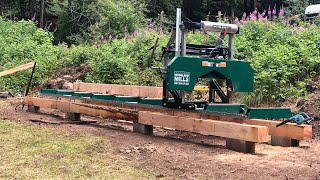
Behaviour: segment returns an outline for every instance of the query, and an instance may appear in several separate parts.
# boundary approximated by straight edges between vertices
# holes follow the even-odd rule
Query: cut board
[[[0,72],[0,77],[12,74],[20,71],[25,70],[34,66],[35,63],[33,62],[29,62],[31,63],[24,64],[10,69]]]

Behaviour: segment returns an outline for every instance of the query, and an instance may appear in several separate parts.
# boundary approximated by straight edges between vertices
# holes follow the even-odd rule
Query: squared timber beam
[[[203,119],[199,119],[184,117],[175,116],[158,113],[152,113],[144,111],[140,111],[139,114],[138,123],[148,125],[152,125],[170,128],[186,131],[194,132],[207,135],[211,135],[240,140],[252,142],[267,142],[271,139],[268,132],[268,128],[263,126],[242,124],[238,123],[226,122],[211,120]]]
[[[244,122],[247,124],[254,125],[258,125],[265,126],[269,128],[269,134],[272,136],[280,137],[288,139],[303,140],[308,140],[312,139],[312,126],[310,125],[298,125],[294,123],[288,123],[278,127],[275,126],[281,122],[277,121],[268,120],[256,119],[249,119]]]
[[[107,84],[87,83],[73,83],[73,91],[82,91],[98,93],[111,94],[117,95],[134,96],[142,97],[157,98],[162,98],[162,87],[141,86],[127,85]]]
[[[70,102],[68,101],[66,101],[54,99],[41,98],[35,97],[25,97],[23,103],[27,105],[40,107],[41,108],[45,108],[56,109],[60,110],[64,112],[69,112],[70,110]]]

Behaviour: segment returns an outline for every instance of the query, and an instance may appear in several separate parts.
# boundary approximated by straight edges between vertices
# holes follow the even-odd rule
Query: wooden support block
[[[153,133],[153,126],[151,125],[146,125],[134,122],[133,125],[133,132],[135,132],[147,135],[152,135]]]
[[[251,154],[255,153],[255,144],[254,142],[250,142],[236,139],[228,139],[230,138],[226,139],[226,145],[227,149],[239,152],[246,153],[251,153]]]
[[[256,119],[250,119],[245,121],[246,124],[257,125],[265,126],[269,128],[269,132],[271,136],[276,136],[285,138],[289,139],[304,140],[308,140],[312,139],[312,126],[310,125],[298,125],[294,123],[288,123],[278,127],[275,126],[281,122],[277,121],[268,120]]]
[[[28,105],[27,110],[28,112],[32,112],[35,113],[39,112],[40,108],[41,107],[37,106]]]
[[[80,113],[68,112],[66,114],[66,118],[73,121],[80,121]]]
[[[277,136],[271,136],[271,145],[274,146],[290,147],[299,147],[300,142],[299,140],[291,139],[286,138]]]
[[[236,123],[219,121],[202,119],[198,119],[185,117],[181,117],[169,115],[158,113],[153,113],[141,111],[139,113],[138,123],[149,125],[159,126],[164,127],[171,128],[179,130],[187,131],[199,133],[207,135],[211,135],[241,140],[253,142],[268,142],[270,139],[268,132],[268,128],[263,126],[251,125]]]

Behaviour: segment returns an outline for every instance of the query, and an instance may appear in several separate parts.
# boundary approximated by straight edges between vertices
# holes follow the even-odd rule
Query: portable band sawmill
[[[66,118],[73,120],[80,120],[80,114],[100,117],[126,120],[133,122],[133,131],[145,134],[153,134],[153,126],[167,127],[180,130],[219,136],[227,138],[227,148],[242,152],[254,152],[254,142],[268,142],[270,135],[274,139],[283,138],[291,145],[297,146],[299,141],[311,139],[312,135],[312,127],[301,123],[308,123],[313,119],[303,113],[292,117],[291,108],[252,108],[245,105],[231,102],[232,92],[253,92],[254,71],[248,62],[234,59],[234,35],[240,32],[238,25],[205,21],[199,22],[181,21],[181,9],[177,9],[177,19],[175,28],[166,47],[163,48],[163,55],[164,67],[159,68],[163,79],[163,87],[156,87],[87,83],[73,83],[73,90],[49,89],[42,89],[40,94],[30,95],[24,98],[24,104],[28,105],[28,110],[34,112],[39,111],[40,107],[60,110],[66,112]],[[202,45],[186,44],[187,32],[197,30],[220,33],[219,37],[215,45]],[[200,81],[207,83],[208,98],[198,101],[191,101],[186,98],[186,92],[192,92]],[[223,47],[222,43],[228,35],[228,47]],[[267,119],[287,119],[282,122]],[[271,144],[276,145],[275,139]]]
[[[239,33],[239,27],[234,24],[229,24],[217,22],[204,21],[198,22],[194,22],[187,20],[182,22],[181,9],[177,7],[176,21],[176,25],[166,46],[162,48],[163,52],[162,56],[164,67],[159,68],[163,79],[162,98],[156,99],[149,99],[145,97],[124,98],[119,97],[113,98],[107,98],[107,100],[122,101],[126,102],[143,104],[158,105],[168,108],[188,110],[193,110],[213,112],[227,114],[233,114],[253,118],[275,119],[288,118],[293,117],[290,108],[254,108],[248,107],[244,104],[231,103],[232,95],[235,92],[253,92],[254,76],[253,70],[248,62],[234,59],[234,35]],[[197,30],[215,33],[219,33],[217,42],[213,45],[196,45],[187,43],[187,32]],[[199,81],[203,82],[207,80],[206,85],[208,92],[208,97],[198,101],[191,101],[186,98],[186,92],[190,92],[194,90]],[[222,45],[228,35],[228,46],[224,48]],[[61,95],[71,95],[67,93],[64,90]],[[43,89],[42,93],[51,92]],[[74,93],[73,96],[79,96],[79,93]],[[97,96],[89,96],[93,100]]]

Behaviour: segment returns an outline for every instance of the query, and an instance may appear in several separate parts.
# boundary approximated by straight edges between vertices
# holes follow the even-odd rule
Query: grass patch
[[[136,169],[128,162],[124,160],[121,156],[112,154],[111,148],[105,140],[96,136],[63,131],[43,128],[32,125],[24,125],[0,120],[0,178],[3,179],[52,179],[149,179],[153,177],[150,174]]]

